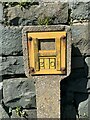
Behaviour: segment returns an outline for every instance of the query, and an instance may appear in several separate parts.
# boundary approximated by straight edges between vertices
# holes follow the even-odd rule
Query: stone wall
[[[34,1],[31,3],[25,4],[15,3],[0,3],[0,58],[0,98],[1,102],[0,107],[0,117],[3,118],[9,118],[9,117],[13,118],[18,117],[15,112],[16,108],[21,106],[23,107],[23,111],[27,112],[30,118],[35,118],[36,116],[36,110],[35,87],[35,81],[31,76],[30,81],[25,75],[24,67],[23,63],[22,40],[22,32],[23,26],[27,25],[44,25],[42,24],[49,25],[54,25],[63,24],[71,26],[72,34],[72,60],[71,73],[68,77],[61,81],[61,93],[62,98],[61,102],[62,108],[62,119],[67,118],[77,118],[75,117],[84,118],[90,118],[89,108],[90,106],[90,94],[89,96],[90,90],[90,79],[90,36],[89,38],[90,33],[89,29],[90,11],[90,1],[84,2],[72,1],[66,2],[62,2],[62,3],[58,0],[56,2],[47,0],[43,0],[39,1]],[[3,87],[3,92],[2,90]]]

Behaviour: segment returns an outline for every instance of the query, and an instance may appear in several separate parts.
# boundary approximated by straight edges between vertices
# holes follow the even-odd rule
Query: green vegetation
[[[24,112],[22,107],[16,107],[15,111],[16,111],[17,116],[21,117],[25,117],[23,118],[27,119],[28,115],[25,110]]]
[[[51,25],[53,22],[53,18],[52,18],[48,16],[44,16],[43,18],[41,17],[38,18],[38,25]]]

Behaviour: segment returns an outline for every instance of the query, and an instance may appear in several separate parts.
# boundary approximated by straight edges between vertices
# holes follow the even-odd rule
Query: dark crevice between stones
[[[0,55],[2,57],[23,57],[23,54],[19,54],[13,55],[2,55],[4,54]]]
[[[9,21],[9,25],[12,26],[19,26],[19,25],[23,26],[36,25],[37,25],[37,20],[35,19],[36,20],[31,20],[19,17],[17,17]]]
[[[69,7],[68,12],[68,23],[66,24],[70,25],[71,23],[71,13],[72,11]]]
[[[15,78],[27,78],[25,74],[18,74],[10,75],[6,74],[8,75],[3,75],[2,78],[2,80],[6,79]]]
[[[21,108],[24,110],[36,110],[38,108],[34,107],[29,107],[31,108]],[[17,107],[13,107],[12,110],[15,110],[16,108]]]
[[[9,21],[9,25],[12,26],[16,26],[23,25],[21,26],[30,25],[34,25],[35,23],[34,22],[36,21],[32,20],[34,21],[30,21],[29,19],[27,19],[19,17],[17,17]]]
[[[6,104],[16,102],[20,100],[22,98],[20,97],[16,98],[15,98],[7,102],[6,103]]]
[[[0,104],[3,98],[3,87],[0,91]]]
[[[14,26],[18,26],[18,24],[20,17],[17,17],[15,18],[9,21],[11,22],[9,23],[11,27],[13,24]]]
[[[9,107],[7,107],[3,101],[2,99],[1,103],[4,110],[5,110],[9,117],[11,117],[12,113],[13,112],[9,112]]]
[[[36,110],[38,108],[34,107],[29,107],[31,108],[23,108],[23,110]]]
[[[87,79],[90,79],[90,77],[87,77]]]
[[[90,57],[90,55],[86,55],[85,58],[88,57]]]

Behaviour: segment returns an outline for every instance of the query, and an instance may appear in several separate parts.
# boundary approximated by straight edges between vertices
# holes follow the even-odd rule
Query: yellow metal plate
[[[30,71],[32,75],[37,74],[65,74],[66,72],[66,41],[65,36],[66,38],[66,32],[64,31],[60,32],[32,32],[28,33],[28,53],[29,63],[29,68],[33,68],[34,70],[34,72],[32,72]],[[40,45],[39,47],[39,40],[42,40],[43,41],[47,39],[48,40],[47,43],[54,39],[55,39],[55,49],[51,50],[43,50],[39,49]],[[33,40],[29,40],[31,37],[32,39]],[[45,45],[44,48],[46,47]],[[62,37],[63,36],[65,37]]]

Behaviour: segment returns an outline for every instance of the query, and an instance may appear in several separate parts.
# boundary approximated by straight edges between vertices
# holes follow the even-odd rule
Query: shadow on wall
[[[83,101],[87,100],[88,99],[87,84],[88,80],[87,78],[88,72],[88,68],[86,63],[84,63],[84,67],[82,68],[77,68],[73,69],[72,66],[77,64],[74,59],[72,59],[71,72],[71,74],[66,78],[61,81],[61,118],[62,120],[66,119],[64,120],[68,119],[68,120],[73,118],[73,120],[76,120],[76,116],[80,117],[79,116],[78,111],[79,104]],[[72,46],[72,57],[74,53],[75,54],[76,53],[80,56],[82,60],[84,60],[84,56],[82,56],[78,48],[76,46],[75,48],[73,44]]]

